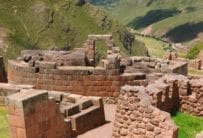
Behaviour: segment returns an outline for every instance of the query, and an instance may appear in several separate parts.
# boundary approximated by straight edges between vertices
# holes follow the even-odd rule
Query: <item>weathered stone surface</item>
[[[72,138],[93,128],[103,124],[105,121],[103,103],[100,97],[86,97],[79,95],[67,94],[62,92],[37,90],[31,89],[23,90],[23,91],[8,97],[8,103],[7,101],[8,109],[8,119],[10,130],[10,136],[16,135],[16,132],[10,129],[14,129],[16,130],[21,129],[23,133],[17,133],[17,137],[23,138],[40,137],[43,135],[50,138],[58,138],[56,137],[63,138],[61,137],[68,138]],[[73,98],[75,99],[73,103],[68,102],[62,100],[66,100],[60,95],[67,97]],[[82,109],[79,108],[81,105]],[[88,103],[91,102],[91,105]]]
[[[126,137],[133,138],[134,136],[135,135],[141,137],[165,137],[166,133],[169,134],[168,137],[175,138],[177,137],[177,133],[178,129],[172,121],[169,114],[160,110],[157,108],[151,105],[152,100],[151,98],[146,92],[145,88],[140,86],[127,86],[122,87],[121,90],[118,100],[118,103],[116,112],[114,125],[113,130],[117,130],[113,132],[112,137]],[[131,103],[132,99],[136,98],[135,99],[139,98],[139,100],[134,100],[133,104],[138,105],[134,108],[128,108],[128,107]],[[161,118],[165,118],[164,120]],[[160,118],[157,117],[160,116]],[[120,125],[117,124],[122,124]]]

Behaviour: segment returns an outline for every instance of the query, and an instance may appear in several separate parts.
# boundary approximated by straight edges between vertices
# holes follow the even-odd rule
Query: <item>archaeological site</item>
[[[92,132],[92,135],[86,135],[86,138],[178,138],[179,128],[172,120],[171,114],[178,111],[203,118],[203,78],[196,76],[188,76],[188,67],[201,68],[201,60],[189,61],[178,58],[174,53],[170,53],[163,59],[158,59],[149,57],[133,56],[123,56],[119,48],[114,45],[112,35],[106,34],[104,35],[89,35],[81,48],[76,48],[70,51],[52,50],[23,50],[16,60],[8,60],[7,73],[3,62],[3,58],[0,59],[1,64],[0,75],[0,105],[7,105],[8,116],[9,138],[85,138],[85,133]],[[96,58],[95,42],[98,40],[105,40],[107,49],[106,56],[97,63]],[[110,103],[116,105],[115,112],[111,114],[112,109],[107,112],[105,106]],[[107,136],[104,127],[107,123],[112,125],[107,129],[111,133]],[[107,113],[114,117],[111,124],[107,119]],[[203,138],[203,134],[199,133],[196,138]],[[94,134],[94,129],[101,133],[98,135]]]

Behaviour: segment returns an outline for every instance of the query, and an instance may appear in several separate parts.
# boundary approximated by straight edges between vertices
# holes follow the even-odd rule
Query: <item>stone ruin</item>
[[[142,137],[153,138],[177,138],[178,134],[178,128],[173,122],[171,118],[169,113],[173,113],[177,111],[185,112],[194,115],[203,117],[203,78],[199,79],[191,79],[191,80],[184,76],[180,75],[166,75],[146,87],[142,86],[132,86],[126,85],[122,87],[118,100],[113,131],[113,138],[123,137],[130,138],[138,138]]]
[[[121,57],[119,48],[114,46],[112,36],[110,35],[89,35],[82,48],[77,48],[72,51],[64,51],[52,50],[48,51],[42,50],[30,50],[22,51],[21,55],[15,60],[9,60],[8,65],[8,83],[0,84],[0,103],[3,105],[8,104],[8,111],[9,131],[12,138],[18,137],[23,138],[47,137],[52,138],[71,138],[105,123],[104,108],[102,98],[109,97],[115,97],[118,101],[113,130],[112,137],[116,138],[123,137],[129,138],[144,137],[150,138],[153,137],[159,137],[176,138],[178,133],[178,129],[171,119],[170,114],[176,111],[180,111],[199,116],[203,116],[203,78],[197,78],[187,77],[188,67],[188,63],[183,61],[175,60],[165,60],[146,57]],[[101,39],[105,40],[107,45],[106,58],[101,60],[97,67],[95,63],[95,41]],[[4,98],[8,99],[5,102]]]
[[[84,97],[84,96],[65,93],[42,90],[36,90],[28,89],[14,95],[9,96],[7,106],[8,104],[8,119],[10,134],[10,138],[37,138],[41,137],[56,138],[71,138],[76,136],[89,130],[105,123],[104,110],[103,106],[102,99],[98,97]]]
[[[186,59],[178,57],[177,53],[175,52],[168,52],[164,57],[164,59],[170,60],[174,60],[178,61],[187,62],[188,63],[188,67],[198,70],[201,70],[203,65],[202,62],[203,62],[201,58],[191,59]]]

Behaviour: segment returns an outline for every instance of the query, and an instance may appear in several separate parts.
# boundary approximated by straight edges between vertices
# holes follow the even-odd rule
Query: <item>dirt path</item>
[[[78,136],[77,138],[111,138],[111,135],[113,123],[116,109],[116,105],[105,104],[104,109],[105,107],[105,115],[107,123],[97,128],[91,130],[83,134]]]

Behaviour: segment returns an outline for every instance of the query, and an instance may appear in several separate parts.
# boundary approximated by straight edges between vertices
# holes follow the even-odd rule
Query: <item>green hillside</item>
[[[62,49],[67,50],[72,49],[76,47],[81,47],[86,38],[88,34],[99,34],[112,33],[115,41],[115,44],[121,48],[122,52],[128,54],[129,50],[128,49],[129,45],[125,43],[125,39],[123,40],[120,38],[125,38],[126,29],[122,26],[116,21],[111,18],[107,13],[100,9],[95,7],[88,3],[84,5],[80,6],[76,5],[76,0],[0,0],[0,40],[3,39],[4,45],[8,46],[7,52],[3,52],[1,49],[1,55],[5,56],[5,58],[14,58],[18,55],[21,50],[26,49],[50,49],[54,47],[58,47]],[[143,44],[135,40],[131,45],[136,52],[140,54],[145,54],[146,52]]]
[[[133,28],[137,30],[142,31],[148,27],[150,31],[147,33],[161,37],[167,38],[169,40],[173,42],[188,42],[198,37],[199,33],[203,32],[203,0],[102,0],[103,2],[99,4],[99,0],[96,3],[92,0],[93,4],[95,4],[104,7],[109,10],[113,17],[117,19],[123,24]]]

